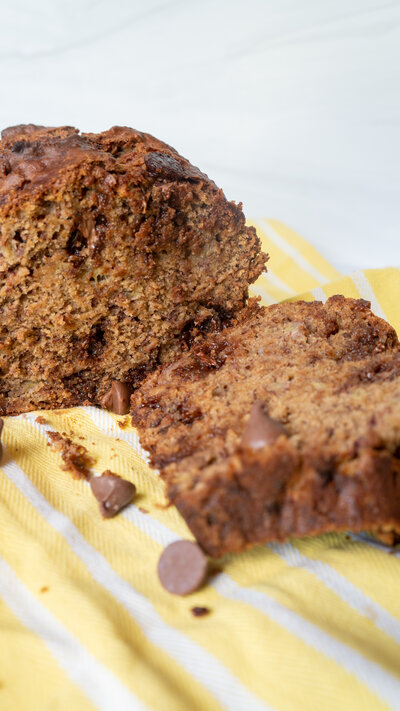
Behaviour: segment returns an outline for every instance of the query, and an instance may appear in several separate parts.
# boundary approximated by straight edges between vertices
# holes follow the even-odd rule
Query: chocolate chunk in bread
[[[105,409],[111,410],[115,413],[121,415],[128,414],[130,409],[130,401],[131,389],[124,383],[117,381],[113,381],[110,389],[103,397],[100,402],[101,406]]]
[[[330,298],[326,304],[298,302],[260,308],[252,302],[236,322],[218,334],[209,334],[188,353],[150,376],[132,396],[133,423],[138,426],[142,445],[150,452],[152,465],[160,469],[170,501],[176,505],[202,547],[213,556],[244,549],[256,543],[342,530],[400,531],[400,346],[394,329],[372,313],[367,302],[338,296]]]
[[[248,285],[262,272],[266,258],[254,229],[246,227],[241,207],[230,202],[208,177],[164,143],[134,129],[115,127],[101,134],[81,134],[73,127],[49,128],[29,124],[5,129],[0,142],[0,370],[1,412],[8,414],[34,409],[100,403],[113,381],[123,382],[132,390],[158,363],[169,362],[202,332],[219,328],[247,303]]]

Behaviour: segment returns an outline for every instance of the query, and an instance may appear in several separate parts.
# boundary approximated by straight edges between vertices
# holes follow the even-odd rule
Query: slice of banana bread
[[[132,397],[133,422],[139,429],[142,444],[150,453],[153,466],[161,469],[170,501],[176,505],[202,547],[213,556],[240,550],[256,543],[330,531],[353,530],[400,531],[400,346],[394,330],[370,311],[368,302],[335,296],[325,304],[300,302],[261,308],[250,302],[246,312],[220,334],[208,335],[176,362],[152,373]]]
[[[262,272],[266,259],[254,229],[246,227],[241,207],[227,201],[216,185],[172,148],[148,135],[129,128],[115,127],[105,133],[80,135],[76,129],[24,125],[3,130],[0,150],[0,413],[10,414],[35,408],[68,406],[100,401],[114,379],[135,387],[146,373],[162,362],[167,362],[201,330],[215,330],[246,304],[249,284]]]

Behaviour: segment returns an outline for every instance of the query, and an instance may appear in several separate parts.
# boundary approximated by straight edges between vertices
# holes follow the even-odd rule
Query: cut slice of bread
[[[143,446],[149,451],[153,467],[160,468],[170,501],[176,505],[200,544],[209,554],[218,557],[229,551],[239,551],[257,543],[285,540],[289,537],[347,530],[400,531],[400,346],[394,329],[372,313],[367,302],[338,296],[330,298],[326,304],[299,302],[260,308],[252,302],[236,322],[218,334],[208,335],[187,354],[152,374],[132,396],[133,423],[138,427]]]

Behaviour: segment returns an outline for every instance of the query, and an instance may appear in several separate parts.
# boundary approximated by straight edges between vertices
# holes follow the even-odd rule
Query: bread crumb
[[[211,611],[210,609],[206,607],[196,606],[190,609],[193,616],[198,617],[202,617],[209,614]]]
[[[54,449],[60,453],[65,464],[61,468],[72,473],[75,478],[82,478],[89,480],[91,476],[90,468],[94,462],[93,458],[88,454],[88,450],[83,445],[74,443],[70,438],[62,436],[59,432],[50,432],[49,435],[50,442]]]

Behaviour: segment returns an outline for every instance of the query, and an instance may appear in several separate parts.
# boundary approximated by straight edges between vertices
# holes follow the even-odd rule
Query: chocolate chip
[[[122,415],[128,414],[130,409],[130,402],[131,390],[127,384],[119,381],[114,380],[112,383],[111,388],[103,397],[100,402],[101,406],[105,409],[112,410],[115,414]]]
[[[283,425],[279,422],[270,417],[266,411],[264,403],[258,400],[253,403],[250,413],[250,416],[243,434],[241,444],[244,447],[256,451],[274,443],[281,435],[288,435]]]
[[[107,470],[100,476],[92,477],[90,481],[91,488],[94,495],[99,502],[100,512],[104,518],[110,518],[116,515],[122,509],[130,503],[134,497],[136,492],[136,488],[134,484]]]
[[[185,173],[181,165],[175,158],[168,154],[155,151],[145,156],[145,161],[147,169],[150,175],[159,178],[171,180],[178,180],[184,178]]]
[[[102,408],[109,410],[111,410],[113,406],[113,401],[111,389],[103,396],[104,397],[100,400],[100,404]]]
[[[196,617],[201,617],[209,614],[210,613],[210,609],[206,607],[196,606],[192,608],[191,609],[191,613]]]
[[[130,399],[131,391],[129,387],[124,383],[117,381],[113,381],[111,389],[112,393],[113,403],[113,409],[115,413],[121,415],[125,415],[129,413],[130,407]]]
[[[189,541],[177,541],[170,544],[163,552],[159,560],[158,567],[158,573],[159,579],[162,585],[168,592],[178,595],[186,595],[195,591],[203,584],[207,576],[208,562],[206,557],[200,548],[196,543]]]
[[[204,180],[204,176],[198,168],[184,161],[181,163],[169,153],[154,151],[145,156],[145,162],[149,175],[158,179],[173,180],[181,180],[186,179],[191,181]]]
[[[2,431],[4,426],[4,421],[1,417],[0,420],[0,463],[2,459],[3,449],[2,445],[1,440]]]

